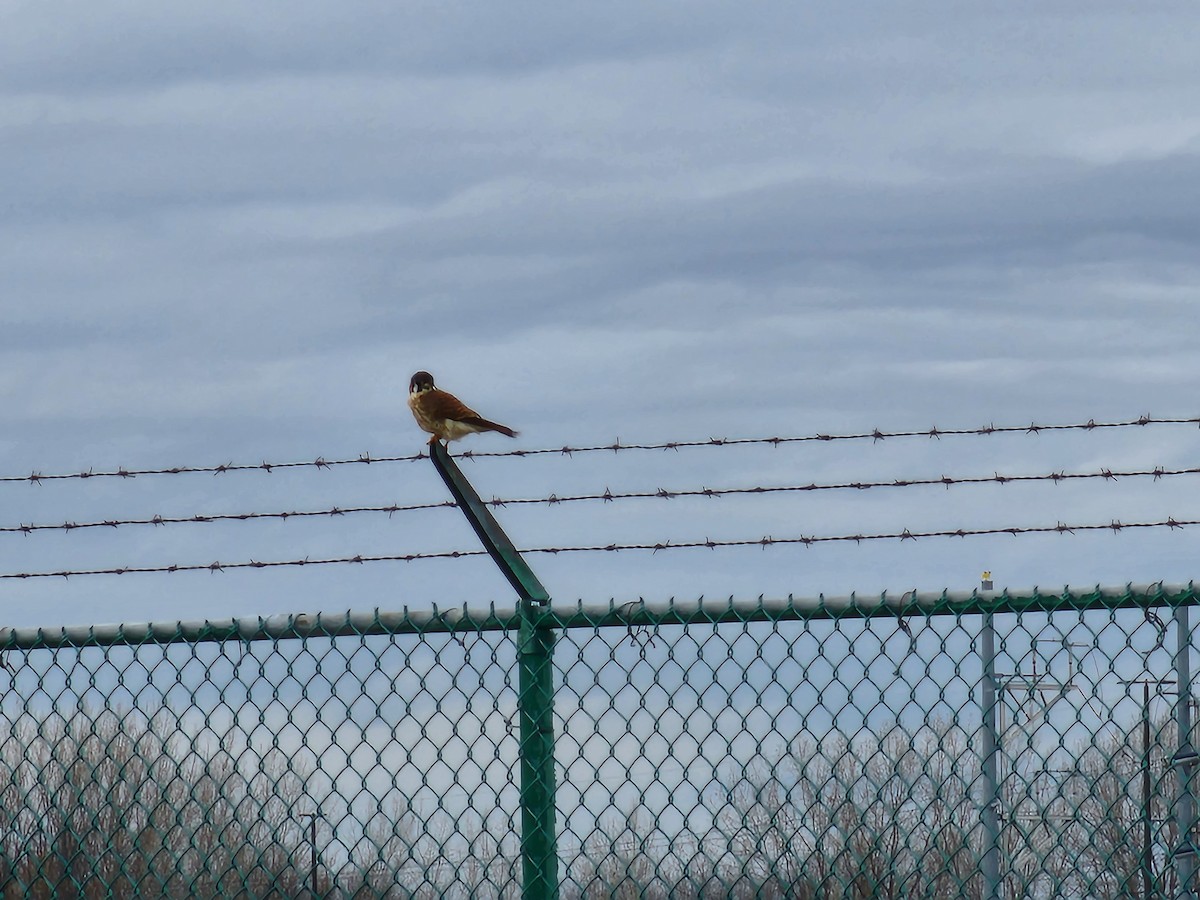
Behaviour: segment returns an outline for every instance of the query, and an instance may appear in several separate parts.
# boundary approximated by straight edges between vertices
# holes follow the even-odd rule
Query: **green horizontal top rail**
[[[547,608],[538,621],[562,629],[651,625],[856,618],[890,615],[963,615],[987,613],[1051,612],[1073,610],[1172,607],[1200,603],[1200,589],[1192,584],[1157,583],[1059,590],[939,591],[804,597],[710,598],[556,603]],[[346,611],[172,622],[40,627],[0,627],[0,649],[19,649],[238,641],[270,641],[322,637],[483,632],[515,630],[522,619],[518,605],[474,607],[469,604],[444,607],[435,602],[425,609]]]

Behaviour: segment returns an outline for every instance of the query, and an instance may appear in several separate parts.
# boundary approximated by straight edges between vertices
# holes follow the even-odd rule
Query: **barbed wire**
[[[694,497],[714,498],[736,495],[756,495],[931,486],[940,485],[946,488],[964,485],[1046,482],[1058,483],[1066,481],[1096,479],[1115,481],[1119,479],[1151,477],[1156,481],[1164,477],[1200,474],[1200,467],[1168,468],[1159,466],[1151,469],[1117,470],[1106,468],[1085,472],[1068,472],[1061,470],[1048,473],[1023,475],[947,476],[883,480],[717,488],[666,489],[614,492],[607,488],[602,492],[568,495],[551,494],[543,497],[493,498],[483,504],[496,508],[512,505],[552,505],[596,501],[611,502],[635,499],[670,499]],[[233,513],[206,513],[178,516],[155,516],[129,519],[114,519],[0,526],[0,533],[18,533],[29,534],[47,531],[71,531],[130,526],[162,526],[178,524],[203,524],[220,522],[304,518],[324,518],[366,513],[391,515],[403,512],[457,507],[453,499],[418,503],[337,507],[314,510],[268,511]]]
[[[669,499],[700,496],[715,498],[719,496],[852,490],[865,490],[877,488],[898,488],[942,485],[948,489],[953,486],[993,483],[1000,484],[1031,482],[1058,482],[1091,479],[1116,480],[1129,477],[1151,477],[1155,480],[1170,476],[1200,474],[1200,467],[1175,468],[1156,467],[1152,469],[1116,470],[1107,468],[1086,472],[1068,472],[1061,470],[1043,474],[1021,475],[1006,475],[999,473],[983,476],[947,476],[869,481],[814,483],[791,485],[685,489],[673,490],[662,488],[641,491],[613,492],[607,489],[601,493],[519,499],[494,499],[486,503],[493,506],[541,503],[550,505],[580,501],[611,501],[648,498]]]
[[[418,510],[457,507],[454,500],[439,501],[401,505],[357,506],[337,507],[315,510],[198,514],[172,517],[157,515],[148,518],[112,519],[79,522],[69,521],[59,524],[21,524],[13,526],[0,526],[0,533],[20,533],[29,534],[46,531],[68,531],[129,526],[163,526],[177,524],[199,524],[232,521],[244,521],[277,519],[284,521],[295,518],[321,518],[363,513],[393,513]]]
[[[1033,475],[947,476],[879,481],[861,481],[791,485],[685,489],[672,490],[661,488],[640,491],[614,492],[608,489],[601,493],[523,498],[493,498],[484,504],[494,507],[537,504],[552,505],[575,502],[596,501],[611,502],[630,499],[669,499],[700,496],[714,498],[721,496],[910,487],[938,485],[950,486],[991,483],[1001,484],[1046,481],[1057,483],[1070,480],[1095,479],[1115,480],[1130,477],[1152,477],[1156,480],[1168,476],[1200,474],[1200,467],[1173,469],[1157,467],[1153,469],[1119,471],[1106,468],[1090,472],[1070,473],[1062,471]],[[0,533],[29,533],[52,530],[64,531],[133,525],[156,525],[206,523],[226,521],[328,517],[360,513],[387,513],[456,507],[454,500],[423,503],[336,507],[321,510],[200,514],[172,517],[157,515],[148,518],[99,520],[87,522],[68,521],[60,524],[22,524],[14,526],[0,526]]]
[[[777,538],[769,535],[758,538],[674,541],[662,541],[651,543],[620,543],[574,546],[531,547],[518,551],[527,554],[606,553],[628,551],[648,551],[653,552],[704,548],[711,549],[797,545],[809,547],[820,544],[842,542],[902,541],[938,538],[1041,534],[1049,533],[1072,534],[1083,532],[1110,531],[1115,534],[1128,530],[1169,528],[1173,530],[1200,525],[1200,520],[1170,519],[1148,522],[1122,522],[1114,519],[1108,523],[1070,524],[1058,523],[1052,526],[1013,526],[989,528],[891,532],[832,535],[805,535]],[[86,576],[208,571],[214,573],[240,569],[254,569],[468,558],[488,555],[485,549],[377,555],[357,554],[353,556],[264,561],[250,560],[230,563],[180,564],[27,572],[0,573],[0,580],[52,578]]]
[[[0,483],[26,482],[32,484],[63,480],[86,480],[94,478],[110,478],[131,479],[141,476],[196,474],[208,474],[219,475],[233,472],[256,471],[270,473],[278,469],[302,469],[309,468],[318,470],[350,465],[415,461],[429,457],[422,452],[403,456],[372,456],[368,453],[362,453],[358,457],[326,460],[323,456],[309,461],[275,462],[264,461],[256,464],[240,464],[232,462],[205,466],[177,466],[157,468],[129,469],[122,467],[116,469],[96,471],[92,469],[80,472],[48,474],[37,471],[21,476],[0,476]]]
[[[998,426],[991,424],[974,428],[939,429],[936,425],[926,429],[884,431],[876,428],[869,432],[825,433],[785,437],[731,438],[714,438],[656,443],[624,444],[618,439],[613,444],[526,450],[494,451],[464,451],[457,458],[518,457],[545,454],[572,455],[576,453],[613,452],[636,450],[675,450],[698,447],[723,447],[747,445],[779,445],[796,443],[853,441],[870,440],[874,443],[891,438],[925,437],[936,440],[942,437],[971,435],[986,436],[1017,433],[1032,434],[1060,431],[1088,431],[1157,425],[1180,424],[1200,425],[1200,417],[1173,417],[1163,418],[1144,415],[1132,420],[1097,423],[1093,418],[1083,423]]]
[[[465,450],[455,455],[457,459],[524,457],[553,454],[567,456],[600,452],[676,450],[687,448],[759,445],[779,446],[784,444],[870,440],[874,443],[893,438],[924,437],[937,440],[943,437],[974,435],[983,436],[1019,433],[1036,435],[1045,432],[1102,430],[1160,425],[1200,425],[1200,417],[1155,417],[1144,415],[1133,420],[1097,422],[1093,419],[1083,423],[998,426],[990,424],[981,427],[941,429],[936,426],[926,429],[840,433],[818,433],[809,435],[741,438],[715,438],[655,443],[622,443],[619,438],[610,444],[490,451]],[[135,477],[192,474],[223,474],[252,471],[270,473],[276,470],[299,469],[328,470],[338,467],[382,463],[411,462],[429,458],[424,451],[406,455],[373,456],[365,452],[356,457],[329,459],[320,456],[313,460],[283,462],[239,463],[230,462],[214,465],[180,465],[168,467],[96,469],[66,473],[44,473],[36,470],[27,475],[0,476],[0,483],[20,483],[39,484],[43,482],[100,478],[131,479]]]

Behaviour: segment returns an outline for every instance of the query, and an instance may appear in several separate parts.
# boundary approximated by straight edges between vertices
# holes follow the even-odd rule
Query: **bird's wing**
[[[435,418],[462,421],[480,418],[478,413],[465,405],[455,396],[438,388],[425,393],[421,399],[422,404],[429,415]]]

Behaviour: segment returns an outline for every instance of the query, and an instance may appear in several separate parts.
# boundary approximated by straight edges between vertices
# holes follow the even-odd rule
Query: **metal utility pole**
[[[559,890],[555,821],[555,795],[552,655],[554,632],[549,617],[550,596],[440,442],[430,444],[430,459],[483,545],[520,597],[520,619],[518,635],[518,695],[520,782],[522,817],[521,849],[523,872],[523,897],[527,900],[557,900]]]
[[[1142,862],[1144,899],[1150,900],[1153,880],[1151,787],[1152,783],[1150,767],[1150,682],[1146,680],[1143,684],[1144,692],[1144,702],[1142,722],[1143,751],[1142,772],[1143,802],[1143,858]]]
[[[1156,694],[1163,693],[1163,685],[1175,685],[1175,679],[1166,678],[1148,679],[1132,679],[1121,682],[1127,685],[1141,684],[1143,689],[1142,736],[1143,743],[1141,763],[1142,797],[1142,843],[1141,866],[1144,898],[1152,898],[1154,889],[1153,842],[1152,780],[1151,765],[1151,718],[1150,714],[1151,684],[1157,687]]]
[[[1001,826],[1000,819],[1001,790],[1000,781],[1000,762],[1001,738],[1003,734],[1002,705],[999,699],[1000,692],[1014,690],[1011,686],[1012,681],[1024,681],[1028,692],[1063,692],[1068,687],[1050,680],[1044,688],[1036,672],[1036,648],[1034,658],[1035,673],[1032,679],[1019,674],[1003,676],[997,674],[994,617],[988,605],[983,615],[979,646],[982,664],[981,706],[982,720],[981,760],[985,795],[981,810],[981,821],[985,842],[981,862],[984,900],[1003,900],[1003,884],[1000,873]],[[989,600],[994,588],[990,570],[982,573],[980,592]]]
[[[981,862],[985,900],[1001,900],[999,866],[1000,831],[998,809],[1000,794],[998,775],[998,723],[997,681],[995,661],[995,637],[993,612],[984,612],[980,638],[980,650],[982,661],[981,709],[983,721],[981,753],[985,795],[981,812],[985,845]],[[981,582],[981,592],[990,592],[994,589],[990,571],[984,571]]]
[[[314,900],[319,897],[318,886],[318,872],[319,864],[317,840],[317,821],[320,814],[319,809],[313,812],[301,814],[301,818],[310,818],[310,847],[311,855],[310,860],[311,890]]]

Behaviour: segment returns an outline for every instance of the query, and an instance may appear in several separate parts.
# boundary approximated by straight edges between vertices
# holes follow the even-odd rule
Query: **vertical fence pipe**
[[[554,632],[538,623],[543,610],[525,599],[519,626],[518,688],[524,893],[525,900],[553,900],[558,896],[555,830],[555,781],[554,764],[552,651]]]
[[[984,613],[980,637],[980,648],[983,672],[981,689],[982,733],[981,749],[984,793],[981,815],[984,832],[984,844],[981,865],[984,882],[983,897],[987,900],[1001,900],[999,865],[1000,838],[999,813],[1000,792],[998,779],[997,686],[995,663],[995,634],[992,612]]]
[[[1179,794],[1176,806],[1176,818],[1178,830],[1178,844],[1174,854],[1178,877],[1178,898],[1195,898],[1193,881],[1196,861],[1194,834],[1196,811],[1195,799],[1192,792],[1197,759],[1196,751],[1191,739],[1191,704],[1192,700],[1190,654],[1191,644],[1191,631],[1189,619],[1189,606],[1185,603],[1175,607],[1174,616],[1177,633],[1177,649],[1175,660],[1177,687],[1176,721],[1178,732],[1178,748],[1174,760],[1178,776]]]
[[[523,897],[527,900],[557,900],[559,890],[555,819],[555,797],[552,654],[554,631],[547,621],[550,596],[440,442],[430,445],[431,459],[480,541],[520,597],[520,622],[518,632],[518,711]]]

